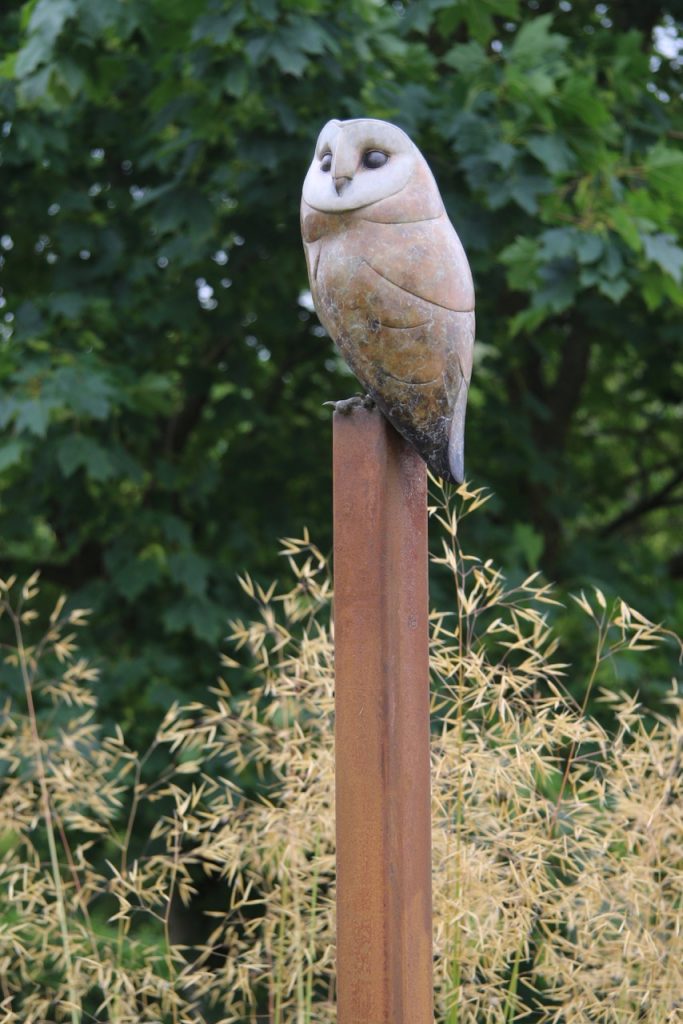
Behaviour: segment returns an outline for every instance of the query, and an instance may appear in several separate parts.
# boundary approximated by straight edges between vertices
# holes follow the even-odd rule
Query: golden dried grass
[[[21,681],[21,697],[6,701],[0,715],[0,894],[0,1020],[25,1024],[92,1021],[120,1024],[208,1024],[267,1021],[271,1024],[322,1024],[334,1021],[333,639],[330,583],[324,558],[307,535],[283,542],[292,584],[282,592],[244,577],[241,584],[256,606],[252,621],[231,623],[232,651],[208,700],[170,707],[144,755],[129,749],[119,727],[106,734],[95,721],[97,674],[78,653],[75,635],[86,615],[60,600],[43,629],[33,613],[38,579],[0,583],[6,659]],[[464,487],[430,509],[443,531],[443,546],[434,561],[453,575],[454,609],[432,614],[433,740],[433,835],[436,1016],[442,1024],[508,1023],[534,1008],[536,1022],[658,1024],[683,1020],[683,701],[673,687],[671,715],[647,726],[634,694],[606,692],[617,728],[610,734],[568,696],[559,639],[549,617],[555,598],[537,574],[511,587],[493,565],[461,553],[457,523],[486,499]],[[673,642],[672,635],[620,601],[610,605],[598,590],[576,599],[595,635],[595,657],[586,700],[611,660]],[[173,903],[190,903],[200,876],[211,877],[217,907],[207,915],[206,941],[186,948],[173,933]],[[133,841],[141,814],[152,806],[155,824],[139,849]],[[252,687],[233,695],[229,679],[248,664]]]

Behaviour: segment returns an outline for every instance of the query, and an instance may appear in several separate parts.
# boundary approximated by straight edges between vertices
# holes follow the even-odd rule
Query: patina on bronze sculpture
[[[396,429],[415,447],[433,472],[446,480],[462,481],[464,473],[464,425],[474,337],[474,293],[470,269],[459,238],[449,220],[435,180],[422,154],[401,128],[378,119],[330,120],[320,132],[312,164],[304,181],[301,209],[301,222],[312,296],[318,316],[359,381]]]

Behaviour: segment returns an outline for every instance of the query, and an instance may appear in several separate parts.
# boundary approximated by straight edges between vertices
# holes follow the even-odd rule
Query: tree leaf
[[[198,597],[205,595],[210,566],[209,562],[201,556],[191,551],[183,551],[170,555],[168,561],[169,570],[174,580],[179,583],[190,593]]]
[[[670,275],[679,285],[683,275],[683,248],[678,245],[674,236],[664,233],[659,233],[654,235],[644,234],[642,238],[645,256],[650,261],[655,263],[666,273]]]
[[[15,429],[19,432],[27,432],[39,437],[44,437],[48,426],[51,404],[39,398],[22,401],[16,405]]]
[[[478,42],[472,40],[466,43],[456,44],[443,57],[443,63],[467,77],[469,83],[489,67],[489,59],[484,49]]]
[[[303,49],[298,49],[293,47],[286,42],[281,42],[278,38],[272,42],[269,52],[275,60],[282,71],[299,78],[303,73],[308,63],[309,59],[306,53]]]
[[[106,450],[97,442],[93,439],[79,434],[73,434],[60,442],[57,448],[57,460],[63,475],[68,478],[74,475],[78,469],[83,468],[91,480],[102,482],[109,480],[114,474],[114,466]]]
[[[567,38],[551,31],[553,16],[549,14],[544,14],[523,23],[515,34],[510,51],[509,59],[513,63],[519,63],[526,67],[540,66],[546,64],[551,58],[563,54],[570,42]]]
[[[575,159],[571,149],[560,135],[531,135],[525,141],[527,148],[551,174],[562,174],[571,169],[575,164]]]
[[[10,467],[19,463],[24,453],[25,447],[24,441],[14,438],[6,442],[0,443],[0,472],[2,472]]]
[[[620,302],[623,297],[629,292],[630,286],[627,280],[623,278],[615,279],[607,279],[603,278],[599,283],[598,288],[601,294],[606,296],[616,303]]]
[[[683,193],[683,153],[678,149],[674,149],[663,142],[659,142],[649,150],[645,160],[645,165],[649,184],[667,196],[674,196],[681,197]]]

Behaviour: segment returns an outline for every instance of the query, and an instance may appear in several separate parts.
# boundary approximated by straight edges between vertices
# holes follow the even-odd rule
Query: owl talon
[[[363,396],[357,395],[345,400],[325,402],[324,405],[333,407],[335,413],[342,415],[350,415],[355,408],[364,408],[369,410],[375,407],[374,400],[368,395]]]

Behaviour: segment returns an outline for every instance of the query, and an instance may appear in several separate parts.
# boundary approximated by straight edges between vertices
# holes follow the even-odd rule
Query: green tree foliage
[[[236,598],[235,571],[269,569],[274,538],[308,523],[323,545],[329,541],[329,413],[321,404],[356,390],[305,302],[306,278],[297,222],[300,185],[320,126],[330,117],[379,116],[406,127],[428,157],[472,263],[477,291],[479,343],[467,437],[467,473],[498,496],[473,545],[523,569],[540,558],[550,575],[617,583],[654,615],[683,610],[680,446],[683,373],[679,320],[683,298],[683,161],[677,26],[681,2],[604,4],[507,0],[426,0],[391,4],[365,0],[28,0],[0,13],[2,340],[0,347],[0,526],[3,569],[43,567],[45,580],[95,609],[95,639],[108,682],[108,698],[136,715],[211,677],[215,651]]]

